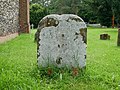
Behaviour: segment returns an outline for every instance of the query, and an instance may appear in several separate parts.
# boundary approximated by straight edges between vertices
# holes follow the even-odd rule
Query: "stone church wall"
[[[0,0],[0,36],[4,36],[18,32],[19,28],[19,0]]]

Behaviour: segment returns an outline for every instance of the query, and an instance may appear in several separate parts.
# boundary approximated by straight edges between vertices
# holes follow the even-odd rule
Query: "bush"
[[[42,6],[39,4],[32,4],[30,7],[30,24],[34,24],[34,28],[37,28],[39,22],[42,18],[48,14],[48,13],[47,9]]]

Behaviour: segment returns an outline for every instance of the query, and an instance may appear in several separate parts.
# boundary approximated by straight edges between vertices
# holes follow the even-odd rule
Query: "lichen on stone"
[[[49,65],[48,64],[47,60],[49,56],[49,64],[56,65],[54,66],[61,67],[66,67],[70,68],[75,67],[79,67],[81,68],[86,66],[86,52],[87,34],[87,28],[85,23],[81,18],[76,15],[70,14],[64,14],[60,15],[52,14],[54,15],[49,15],[43,18],[40,22],[38,26],[37,35],[36,34],[37,41],[37,45],[38,61],[38,65],[41,66],[45,67]]]

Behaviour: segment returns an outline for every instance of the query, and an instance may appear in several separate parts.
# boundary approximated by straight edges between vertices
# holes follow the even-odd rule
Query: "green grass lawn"
[[[93,28],[88,28],[88,38],[87,59],[87,65],[85,73],[78,76],[74,77],[69,73],[67,72],[63,74],[63,78],[64,79],[60,80],[59,75],[55,74],[59,77],[53,78],[45,77],[41,77],[41,73],[39,69],[38,71],[37,65],[36,50],[36,43],[34,43],[34,36],[35,30],[31,30],[31,34],[25,34],[21,35],[14,39],[6,43],[2,44],[0,44],[0,90],[120,90],[120,47],[117,47],[117,29],[113,29],[107,28],[109,29]],[[102,33],[106,33],[110,34],[111,38],[111,40],[100,40],[98,36]]]

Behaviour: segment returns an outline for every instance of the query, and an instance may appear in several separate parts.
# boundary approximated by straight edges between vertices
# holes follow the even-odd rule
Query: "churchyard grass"
[[[120,47],[117,47],[117,29],[113,29],[109,28],[105,29],[106,28],[88,28],[87,56],[87,60],[86,71],[82,74],[77,75],[79,76],[73,76],[70,74],[72,73],[67,71],[67,70],[62,73],[62,79],[60,79],[60,77],[59,73],[56,73],[51,77],[43,75],[44,76],[41,75],[42,71],[38,68],[37,67],[37,62],[36,43],[34,43],[34,33],[37,31],[32,29],[30,34],[23,34],[12,40],[6,43],[2,44],[0,44],[0,90],[120,90]],[[103,33],[106,33],[110,35],[112,39],[108,40],[101,40],[99,39],[99,35]]]

